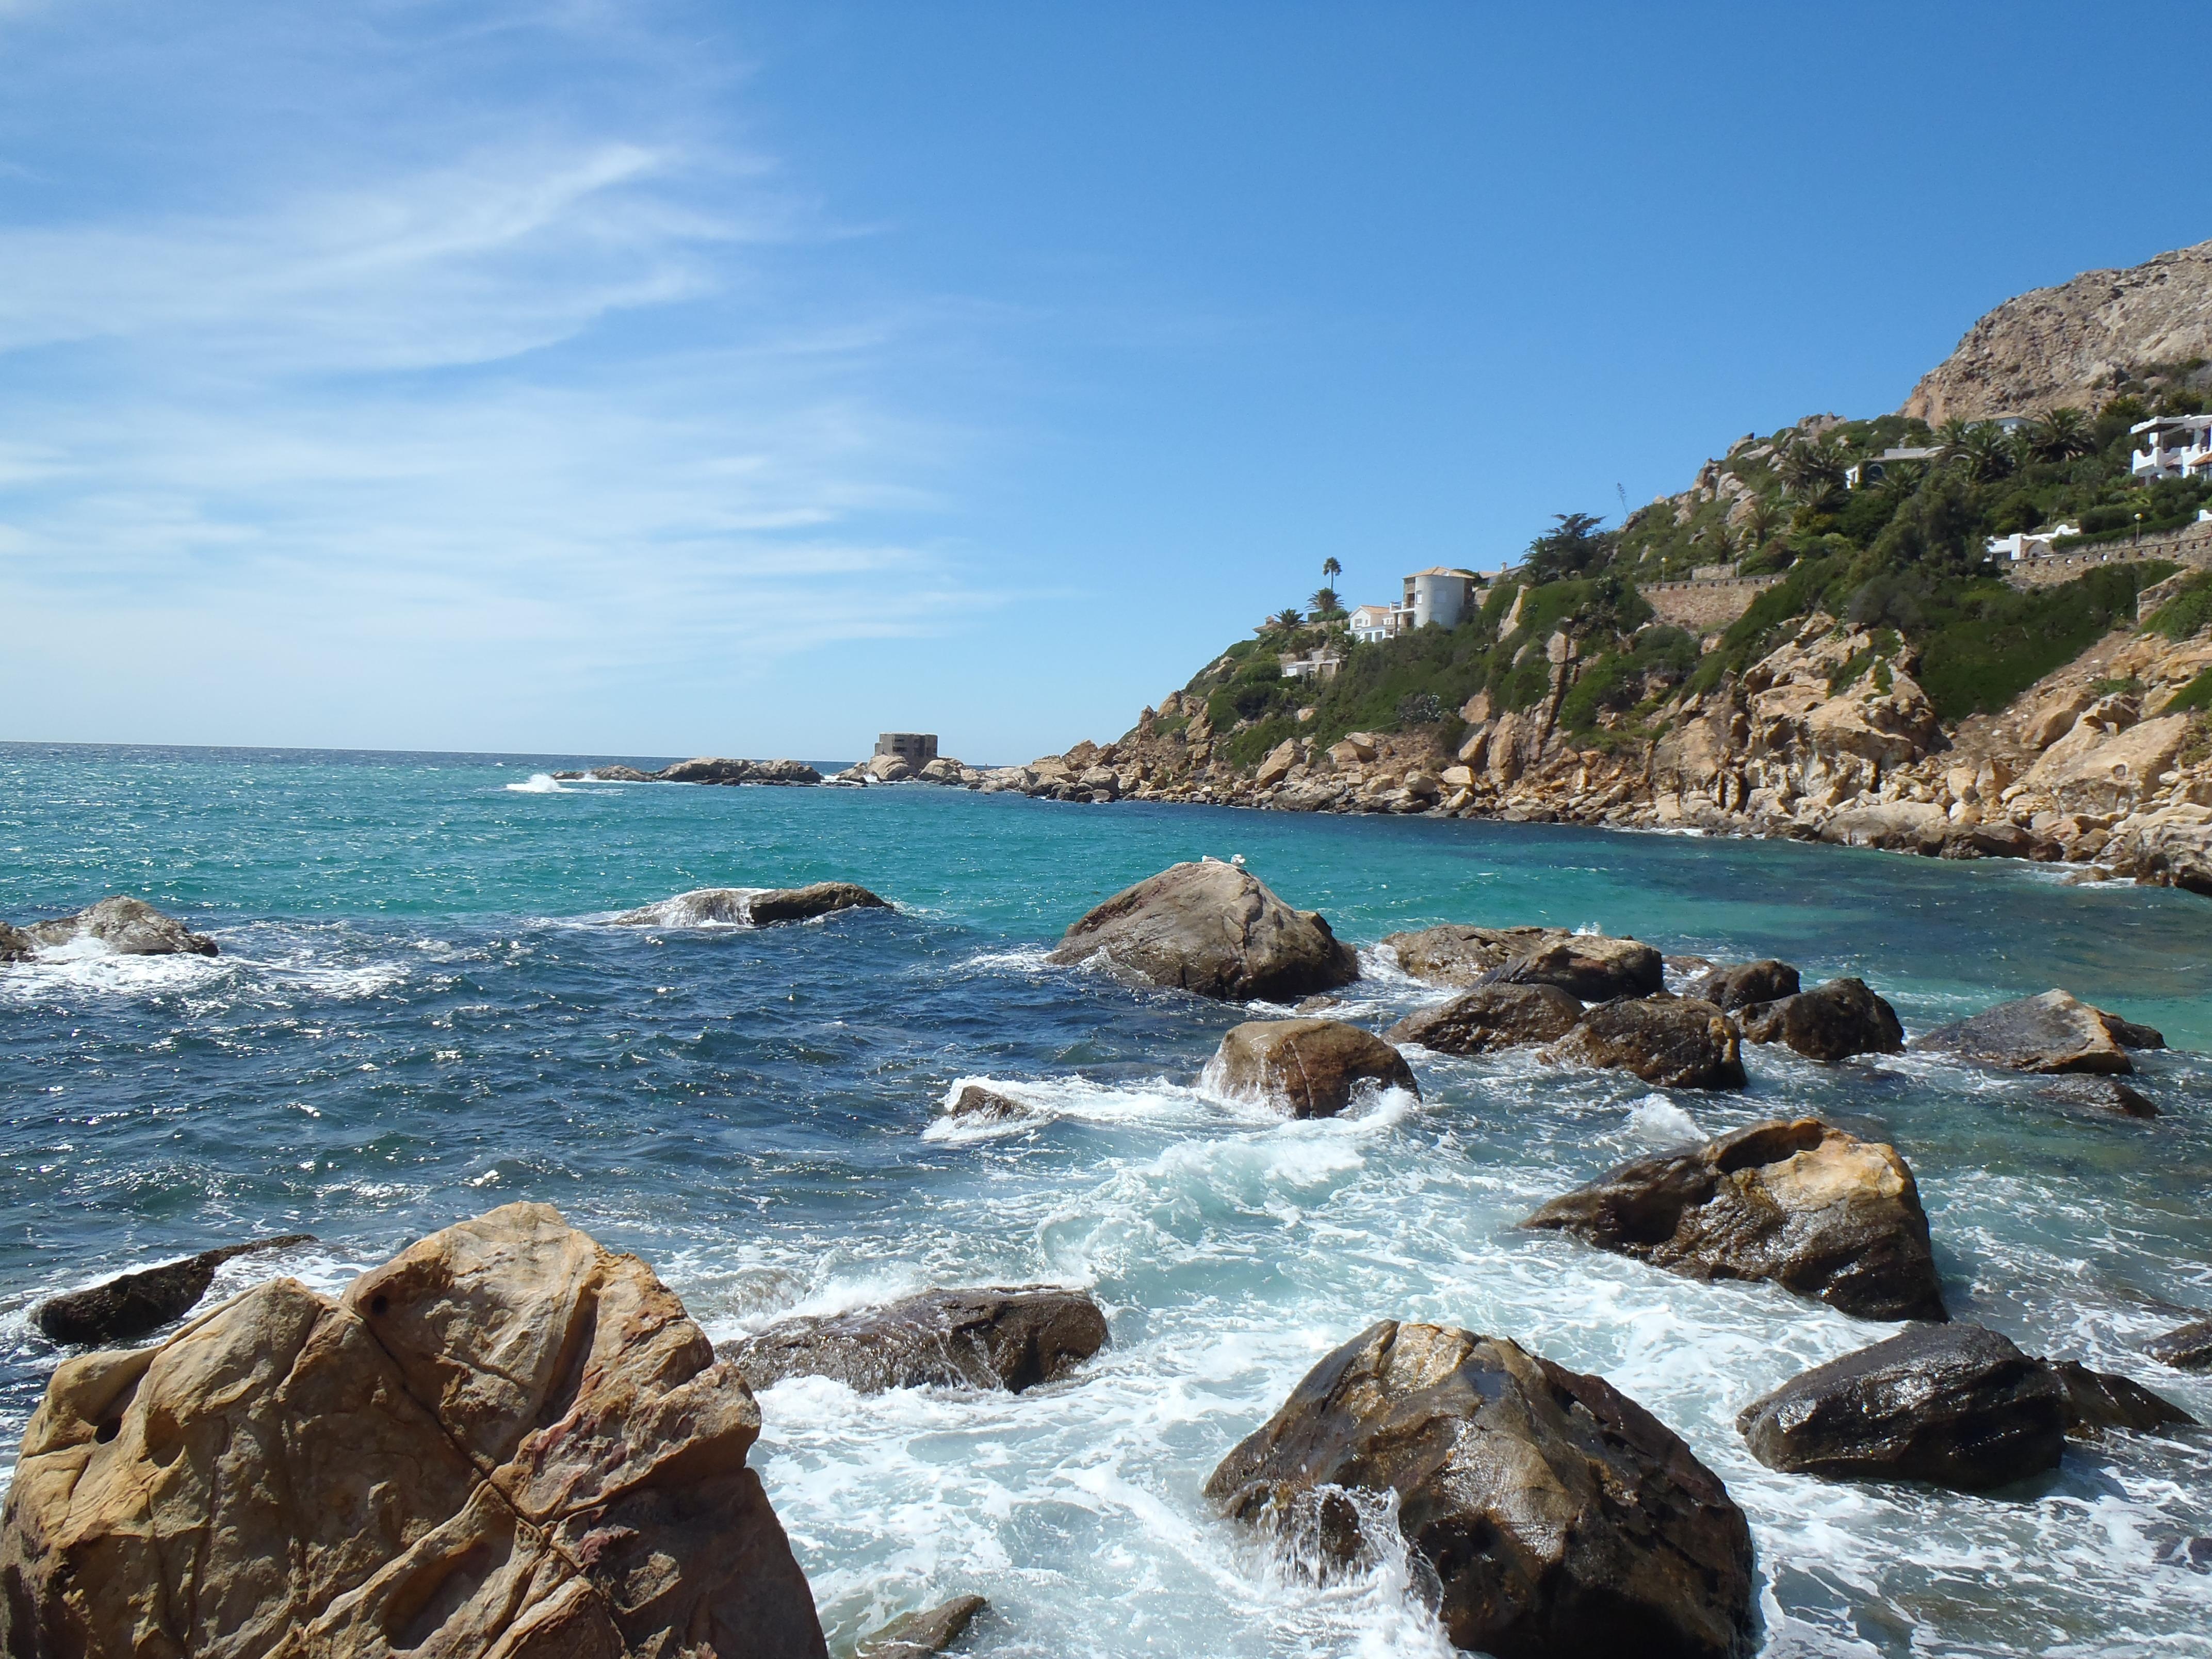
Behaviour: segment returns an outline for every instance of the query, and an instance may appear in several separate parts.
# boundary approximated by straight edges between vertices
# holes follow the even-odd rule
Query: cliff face
[[[1954,416],[1976,420],[2003,414],[2040,414],[2061,406],[2094,407],[2118,370],[2212,356],[2212,240],[2163,254],[2132,269],[2088,271],[2060,286],[2036,289],[2001,304],[1974,324],[1949,357],[1919,381],[1900,411],[1936,424]]]

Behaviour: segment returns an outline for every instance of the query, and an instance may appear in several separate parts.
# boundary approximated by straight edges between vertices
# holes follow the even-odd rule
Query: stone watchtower
[[[873,753],[878,757],[892,756],[902,761],[916,772],[938,757],[938,736],[933,733],[886,732],[879,734]]]

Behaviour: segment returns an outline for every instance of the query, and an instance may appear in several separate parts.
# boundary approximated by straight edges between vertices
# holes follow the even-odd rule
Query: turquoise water
[[[0,746],[0,917],[24,922],[129,890],[216,934],[219,959],[71,957],[0,972],[0,1439],[10,1449],[58,1355],[26,1323],[40,1297],[166,1255],[259,1231],[313,1231],[322,1245],[226,1269],[226,1289],[280,1269],[332,1285],[422,1232],[501,1201],[536,1198],[654,1264],[718,1340],[792,1311],[848,1307],[927,1285],[1047,1279],[1089,1285],[1109,1313],[1115,1346],[1076,1381],[1011,1399],[916,1391],[863,1400],[821,1380],[769,1390],[759,1463],[838,1643],[909,1607],[971,1589],[992,1598],[977,1653],[1321,1655],[1443,1651],[1391,1565],[1345,1585],[1302,1584],[1205,1511],[1200,1482],[1327,1348],[1382,1316],[1450,1320],[1604,1374],[1683,1434],[1746,1508],[1758,1541],[1768,1654],[2212,1654],[2211,1468],[2212,1436],[2077,1449],[2047,1486],[2000,1500],[1784,1478],[1751,1462],[1732,1429],[1735,1407],[1797,1370],[1884,1334],[1773,1290],[1694,1285],[1510,1224],[1553,1192],[1683,1133],[1810,1110],[1896,1141],[1921,1179],[1952,1306],[2033,1348],[2124,1370],[2212,1418],[2212,1384],[2152,1366],[2139,1344],[2212,1301],[2212,1064],[2187,1051],[2150,1058],[2142,1084],[2168,1115],[2149,1126],[2071,1115],[2016,1082],[1906,1057],[1832,1070],[1757,1048],[1742,1097],[1547,1070],[1524,1054],[1479,1062],[1415,1057],[1424,1093],[1330,1123],[1287,1124],[1204,1098],[1193,1085],[1234,1010],[1048,966],[1043,950],[1089,904],[1175,860],[1242,853],[1267,883],[1359,944],[1437,920],[1595,927],[1707,955],[1782,955],[1814,976],[1859,973],[1896,1003],[1910,1030],[2054,983],[2212,1050],[2212,903],[2163,890],[2063,885],[2052,870],[1561,828],[1055,804],[914,787],[866,792],[532,784],[560,763],[538,758]],[[865,882],[901,908],[760,932],[611,929],[605,914],[705,884],[781,885],[831,877]],[[935,1121],[948,1087],[972,1076],[1027,1089],[1036,1121],[965,1137]],[[1354,1017],[1389,1018],[1429,994],[1375,963]]]

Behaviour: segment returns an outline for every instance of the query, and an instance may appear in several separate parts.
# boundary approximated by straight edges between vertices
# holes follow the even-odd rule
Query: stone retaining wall
[[[1660,621],[1699,634],[1727,628],[1743,615],[1758,594],[1784,580],[1779,574],[1754,577],[1638,584],[1638,592],[1651,605]]]
[[[2004,579],[2011,585],[2024,589],[2060,585],[2101,566],[2159,560],[2198,568],[2212,568],[2212,523],[2199,522],[2179,532],[2130,541],[2090,545],[2038,557],[2013,562],[2003,568]]]

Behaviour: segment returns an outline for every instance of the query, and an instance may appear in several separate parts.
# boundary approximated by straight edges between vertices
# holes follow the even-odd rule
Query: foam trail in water
[[[504,787],[507,792],[537,793],[572,793],[563,782],[545,773],[535,773],[526,781],[506,784]]]

